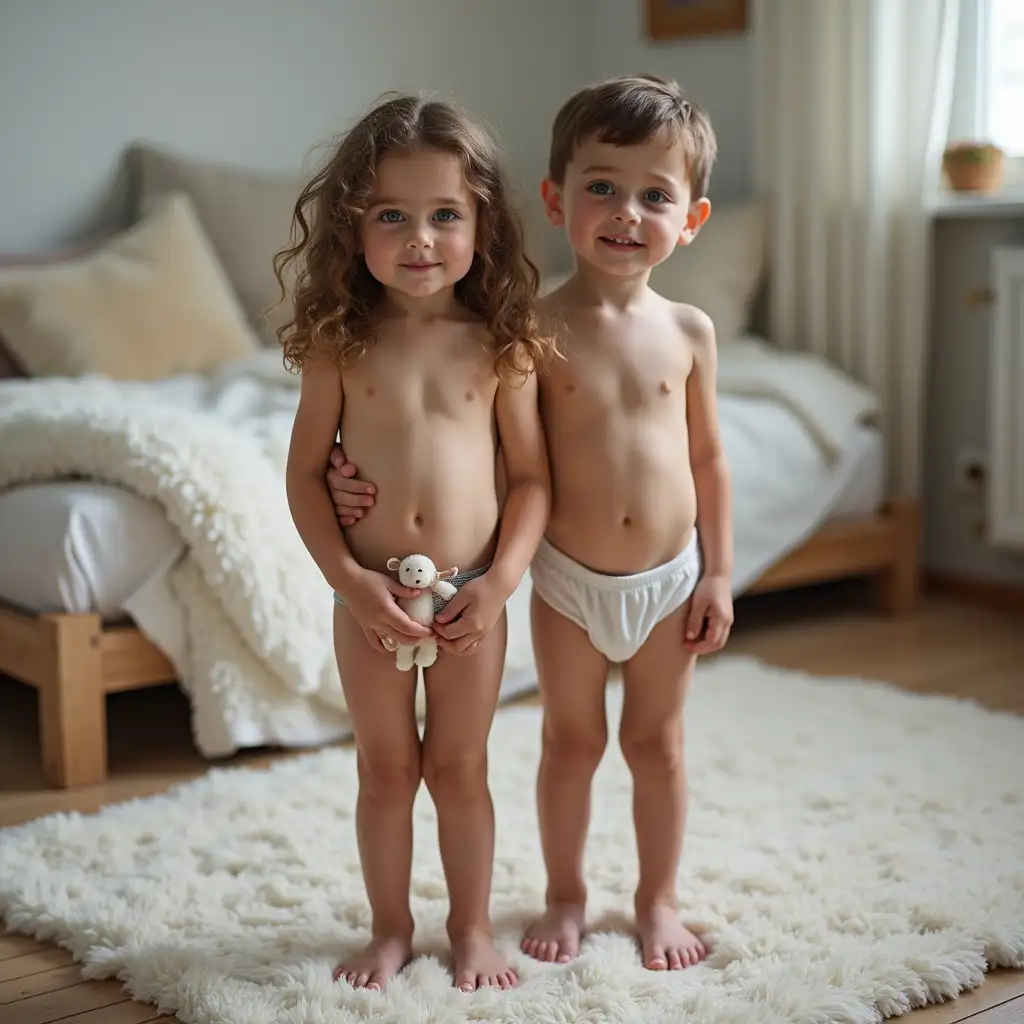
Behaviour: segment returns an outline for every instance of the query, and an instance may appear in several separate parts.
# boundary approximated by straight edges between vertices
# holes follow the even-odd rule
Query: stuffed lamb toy
[[[387,566],[390,571],[397,571],[400,584],[419,591],[415,598],[398,598],[398,604],[413,621],[428,627],[432,626],[435,616],[433,595],[436,594],[446,602],[457,594],[457,588],[447,581],[456,576],[458,572],[457,566],[439,572],[430,558],[420,554],[414,554],[401,559],[393,557],[388,560]],[[385,648],[396,653],[396,667],[403,672],[417,666],[427,668],[435,663],[437,655],[437,643],[435,637],[424,638],[414,645],[401,644],[390,637],[381,638]]]

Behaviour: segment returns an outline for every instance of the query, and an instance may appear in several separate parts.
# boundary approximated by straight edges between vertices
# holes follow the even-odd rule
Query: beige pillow
[[[128,151],[128,165],[135,195],[134,217],[143,217],[169,192],[183,192],[189,196],[248,318],[265,344],[277,345],[276,328],[288,318],[288,307],[282,303],[267,316],[264,311],[279,301],[280,291],[273,269],[274,254],[289,241],[293,211],[303,184],[298,176],[276,175],[191,159],[145,144],[137,144]]]
[[[654,269],[650,281],[652,288],[670,300],[696,305],[713,319],[718,344],[732,343],[749,330],[765,264],[767,241],[767,220],[765,206],[758,201],[712,206],[711,216],[690,246],[679,246],[669,259]]]
[[[32,376],[100,374],[117,379],[151,380],[182,373],[202,372],[253,352],[258,345],[186,195],[169,195],[146,219],[83,257],[54,265],[0,270],[0,333],[19,364]]]

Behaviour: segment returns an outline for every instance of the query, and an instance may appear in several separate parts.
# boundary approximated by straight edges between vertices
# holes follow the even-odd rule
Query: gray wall
[[[580,32],[588,0],[287,0],[0,0],[0,252],[35,251],[75,241],[117,222],[122,206],[116,182],[120,153],[132,139],[148,139],[189,155],[269,170],[298,171],[314,145],[337,132],[386,90],[419,87],[454,95],[497,129],[515,175],[532,200],[544,167],[550,121],[558,105],[587,75],[588,37]]]
[[[709,111],[719,144],[719,157],[711,179],[710,197],[721,201],[748,197],[754,191],[753,166],[755,138],[754,105],[755,70],[753,34],[701,38],[697,41],[651,41],[645,37],[642,0],[591,0],[592,62],[589,70],[594,78],[645,71],[675,78],[692,99]]]

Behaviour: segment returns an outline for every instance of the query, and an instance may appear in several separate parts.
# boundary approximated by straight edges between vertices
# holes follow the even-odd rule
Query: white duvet
[[[279,353],[268,350],[207,377],[183,377],[152,383],[128,383],[92,378],[0,382],[0,488],[26,482],[79,476],[119,485],[157,502],[185,544],[185,554],[169,571],[170,588],[182,614],[186,641],[177,660],[192,705],[194,741],[205,756],[216,757],[256,745],[314,745],[349,734],[349,726],[332,650],[332,595],[292,526],[282,477],[299,382],[282,368]],[[812,357],[781,355],[753,340],[722,351],[720,367],[720,417],[735,488],[736,567],[733,586],[738,593],[821,522],[842,485],[842,448],[861,420],[875,411],[872,396]],[[510,635],[504,691],[520,690],[534,679],[527,611],[529,576],[510,602]]]

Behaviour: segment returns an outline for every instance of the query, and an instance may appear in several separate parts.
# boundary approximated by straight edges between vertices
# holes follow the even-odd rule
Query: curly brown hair
[[[283,300],[288,295],[284,274],[291,265],[293,306],[291,319],[276,330],[287,367],[300,373],[316,349],[330,352],[340,367],[362,354],[375,338],[375,313],[384,288],[370,273],[360,252],[360,224],[371,194],[378,162],[388,153],[422,147],[458,156],[468,187],[478,202],[477,245],[471,269],[455,286],[456,300],[484,322],[493,340],[495,374],[505,383],[524,378],[547,363],[554,350],[554,339],[542,328],[534,308],[540,273],[525,253],[522,226],[513,209],[495,144],[483,128],[465,113],[448,104],[401,94],[382,102],[359,120],[341,139],[326,162],[304,188],[295,205],[290,245],[276,253],[273,264]]]

